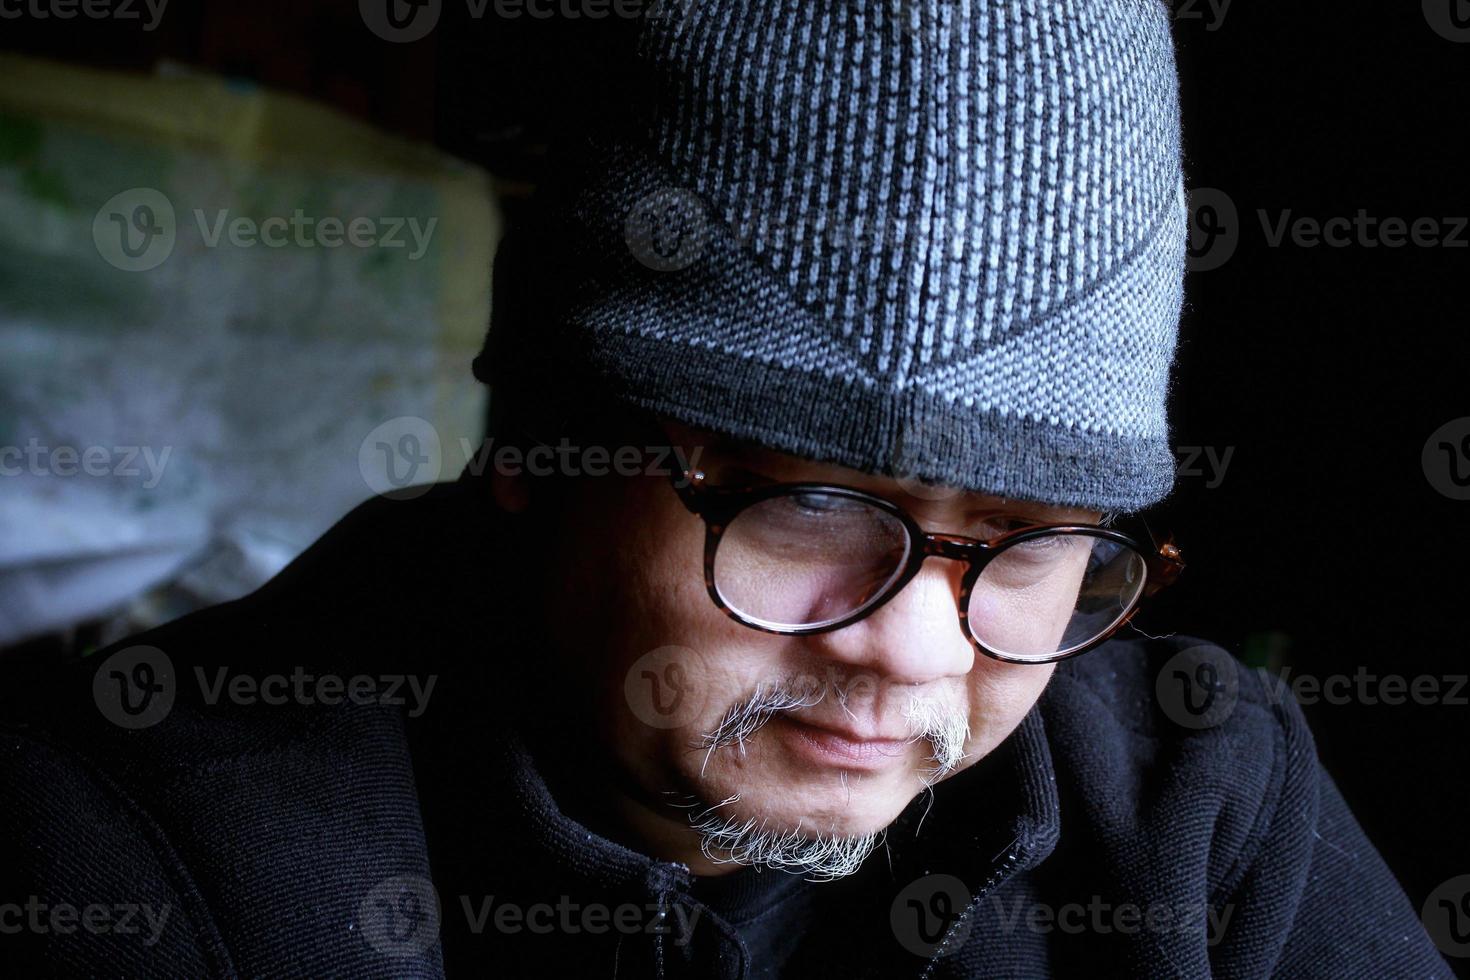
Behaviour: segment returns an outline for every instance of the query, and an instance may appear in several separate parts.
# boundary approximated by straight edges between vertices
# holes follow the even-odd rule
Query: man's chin
[[[814,784],[811,780],[794,784],[775,781],[754,787],[748,784],[728,791],[708,786],[700,795],[707,804],[691,811],[691,819],[697,823],[719,822],[729,825],[752,825],[774,833],[808,837],[861,837],[882,833],[923,788],[918,778],[906,782],[903,787],[867,785],[851,778],[845,785],[838,779]]]
[[[728,822],[739,821],[790,834],[858,837],[882,832],[926,786],[923,772],[915,766],[899,764],[879,771],[857,772],[828,766],[793,765],[788,760],[756,751],[743,758],[719,760],[704,771],[687,773],[703,806],[691,809],[691,820],[708,814]]]
[[[693,814],[693,827],[700,834],[703,853],[716,863],[773,868],[820,878],[839,878],[856,872],[874,848],[893,817],[860,812],[788,812],[783,806],[773,810],[728,804]]]

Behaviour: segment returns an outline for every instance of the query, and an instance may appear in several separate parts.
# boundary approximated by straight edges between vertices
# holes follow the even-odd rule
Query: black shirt
[[[746,867],[727,875],[699,877],[691,887],[691,895],[735,928],[747,952],[748,980],[776,980],[811,926],[817,892],[815,886],[800,875],[778,870]]]

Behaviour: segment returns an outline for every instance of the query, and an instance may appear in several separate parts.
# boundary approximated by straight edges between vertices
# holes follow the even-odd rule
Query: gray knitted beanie
[[[1178,94],[1168,12],[1158,0],[685,0],[674,14],[644,21],[630,56],[635,99],[560,156],[560,166],[539,193],[532,230],[504,244],[497,269],[498,310],[476,374],[519,397],[562,402],[591,387],[645,410],[805,457],[1003,496],[1112,511],[1136,511],[1168,496],[1175,474],[1165,409],[1180,310],[1187,229],[1180,157]]]

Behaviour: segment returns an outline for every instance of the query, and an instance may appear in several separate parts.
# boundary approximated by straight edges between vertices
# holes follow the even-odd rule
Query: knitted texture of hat
[[[1167,9],[1156,0],[787,0],[686,2],[643,24],[633,58],[638,99],[561,156],[562,167],[544,189],[522,288],[530,305],[513,318],[498,314],[482,365],[492,382],[524,386],[529,362],[600,387],[645,409],[787,452],[865,470],[1011,497],[1114,511],[1139,510],[1168,496],[1175,478],[1165,407],[1181,305],[1187,227],[1180,157],[1178,85]]]

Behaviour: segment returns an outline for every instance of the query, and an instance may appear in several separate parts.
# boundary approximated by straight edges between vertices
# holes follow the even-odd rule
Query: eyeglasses
[[[820,483],[777,483],[735,487],[710,485],[704,472],[692,468],[674,477],[674,488],[687,508],[706,522],[704,572],[707,590],[716,606],[744,626],[775,634],[806,635],[839,630],[872,614],[908,584],[930,557],[966,562],[956,605],[961,629],[979,653],[1004,662],[1046,664],[1080,654],[1104,642],[1129,620],[1141,602],[1175,580],[1184,567],[1178,547],[1170,540],[1159,541],[1138,517],[1139,537],[1112,525],[1048,524],[1022,526],[986,539],[925,532],[911,515],[888,500],[854,488]]]

